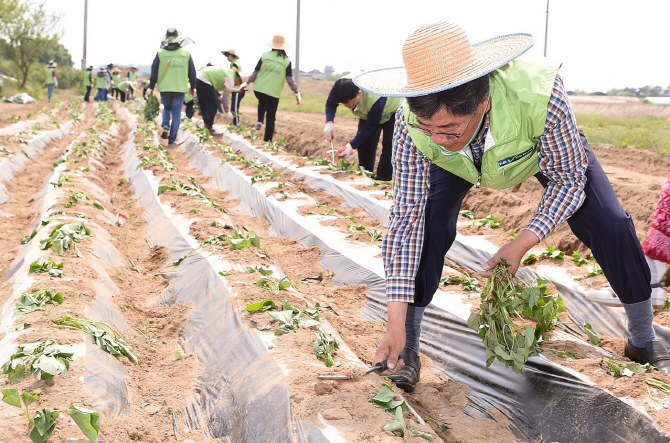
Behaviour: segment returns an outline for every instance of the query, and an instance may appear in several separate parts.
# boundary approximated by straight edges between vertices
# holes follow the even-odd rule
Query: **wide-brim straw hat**
[[[437,22],[420,27],[406,39],[402,49],[404,66],[370,71],[358,75],[353,78],[354,83],[362,89],[377,95],[391,97],[410,97],[428,95],[456,87],[485,75],[503,66],[524,53],[533,46],[533,37],[529,34],[515,34],[500,36],[472,45],[466,33],[456,24],[444,22]]]
[[[135,65],[131,65],[129,68],[130,70],[137,71],[138,69],[139,68]]]
[[[175,28],[171,27],[166,30],[166,34],[161,42],[161,49],[171,44],[178,44],[183,47],[189,44],[193,43],[193,40],[185,36]]]
[[[276,34],[271,41],[266,44],[272,49],[283,50],[293,47],[290,43],[286,42],[284,35],[280,34]]]
[[[240,58],[236,55],[235,49],[231,49],[233,48],[224,51],[221,51],[221,53],[225,56],[231,55],[236,58]]]

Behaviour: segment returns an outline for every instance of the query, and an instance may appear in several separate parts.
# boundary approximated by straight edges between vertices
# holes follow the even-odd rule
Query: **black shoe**
[[[641,364],[651,363],[657,370],[670,374],[670,354],[665,346],[660,341],[653,341],[646,344],[644,348],[635,347],[629,339],[625,342],[624,355],[631,360]]]
[[[168,134],[168,128],[164,127],[162,129],[161,138],[163,139],[167,139],[169,135]]]
[[[420,373],[421,363],[419,355],[412,350],[406,348],[401,352],[400,357],[404,362],[403,368],[395,374],[388,376],[395,384],[406,392],[410,393],[414,391],[416,385],[420,379]]]

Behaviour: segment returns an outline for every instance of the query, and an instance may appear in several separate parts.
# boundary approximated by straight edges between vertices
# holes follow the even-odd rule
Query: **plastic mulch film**
[[[512,430],[521,438],[532,441],[541,437],[548,441],[568,441],[667,442],[668,438],[646,414],[596,386],[584,376],[542,357],[531,358],[520,376],[496,361],[487,370],[484,365],[485,353],[481,340],[466,323],[471,307],[459,301],[458,294],[448,294],[438,291],[433,302],[426,311],[422,334],[422,350],[449,376],[471,387],[470,404],[463,410],[470,415],[486,417],[485,409],[497,408],[510,419]],[[275,234],[291,237],[304,245],[316,245],[322,248],[322,265],[335,271],[334,281],[344,284],[366,284],[370,287],[367,304],[363,309],[363,315],[371,320],[385,314],[386,301],[384,275],[380,259],[372,260],[350,245],[338,245],[331,235],[318,235],[319,226],[313,226],[295,211],[281,211],[279,202],[262,194],[262,182],[252,186],[248,177],[230,165],[222,164],[210,153],[199,148],[196,138],[185,135],[180,147],[189,157],[191,163],[203,173],[212,176],[211,185],[229,191],[231,197],[241,199],[240,208],[251,215],[266,218]],[[577,283],[557,275],[555,270],[538,267],[538,276],[549,279],[557,284],[572,318],[577,322],[589,321],[596,331],[621,337],[626,330],[622,315],[614,309],[594,305],[583,298],[583,290]],[[447,258],[471,269],[476,269],[491,256],[490,244],[459,235]],[[333,180],[332,187],[324,190],[333,195],[341,195],[342,187]],[[519,275],[531,279],[535,274],[528,268],[522,268]],[[556,331],[565,339],[582,340],[567,332]],[[660,340],[667,340],[666,328],[657,327]],[[260,152],[247,143],[246,152]],[[593,348],[595,353],[607,354],[601,349]],[[264,162],[272,158],[266,154]],[[350,189],[345,192],[362,192]]]
[[[171,283],[162,296],[161,303],[170,304],[192,302],[193,306],[189,317],[180,332],[181,344],[185,352],[196,354],[199,364],[199,374],[193,394],[187,401],[186,414],[186,425],[192,428],[205,428],[212,437],[226,439],[231,442],[294,442],[291,422],[289,390],[282,371],[256,333],[247,331],[232,304],[230,289],[216,271],[223,267],[216,257],[193,253],[177,267],[169,267],[164,271]],[[170,248],[170,259],[174,260],[197,247],[197,241],[188,234],[189,220],[181,220],[161,204],[157,196],[157,183],[150,171],[138,169],[139,160],[132,139],[135,127],[134,118],[122,107],[118,112],[132,127],[131,139],[124,146],[122,154],[124,176],[130,180],[139,204],[145,209],[143,216],[147,223],[147,236],[150,247],[161,245]]]
[[[116,358],[100,349],[90,337],[86,336],[83,343],[74,345],[71,351],[75,353],[75,358],[83,358],[85,374],[82,380],[84,390],[91,399],[92,407],[103,416],[112,416],[130,413],[130,402],[125,381],[127,374],[122,363]],[[67,167],[64,163],[59,165],[47,176],[40,197],[36,203],[36,208],[42,215],[30,229],[42,227],[38,234],[21,247],[6,275],[12,286],[8,299],[2,309],[1,325],[12,324],[13,303],[37,281],[28,272],[29,264],[39,256],[48,256],[49,252],[40,250],[39,243],[58,223],[79,221],[82,219],[69,219],[58,216],[45,226],[41,227],[42,221],[49,219],[52,215],[50,209],[57,200],[65,198],[65,191],[50,184]],[[87,218],[86,224],[92,232],[90,250],[86,255],[86,259],[99,278],[93,282],[96,297],[89,310],[90,318],[103,321],[112,325],[121,331],[128,330],[127,326],[111,303],[111,297],[120,292],[105,270],[122,263],[121,255],[113,245],[111,237],[100,224]],[[5,335],[0,342],[0,360],[15,349],[20,332],[13,332]],[[60,158],[66,158],[70,151],[71,143]],[[101,195],[101,201],[109,201],[109,197]],[[65,351],[68,346],[61,346]],[[104,192],[98,189],[99,194]]]
[[[37,154],[41,152],[47,144],[56,138],[61,138],[71,130],[73,126],[72,122],[67,122],[59,129],[44,132],[32,139],[23,147],[24,155],[18,153],[2,160],[0,163],[0,205],[4,204],[8,199],[7,190],[4,183],[12,179],[15,171],[20,170],[24,164]]]

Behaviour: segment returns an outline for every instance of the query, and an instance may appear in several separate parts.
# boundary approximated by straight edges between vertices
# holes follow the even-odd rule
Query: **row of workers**
[[[85,101],[90,101],[90,95],[93,85],[97,89],[97,93],[94,99],[100,101],[106,101],[109,93],[115,98],[120,99],[123,103],[127,99],[132,99],[134,95],[134,91],[138,89],[138,85],[137,66],[132,65],[127,72],[124,79],[122,80],[119,69],[110,64],[100,69],[96,73],[94,78],[93,73],[93,66],[89,66],[84,72],[83,77],[83,81],[86,91],[84,98]]]

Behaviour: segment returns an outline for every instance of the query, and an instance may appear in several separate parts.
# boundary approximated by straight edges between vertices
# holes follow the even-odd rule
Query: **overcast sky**
[[[441,20],[457,23],[466,30],[473,44],[500,35],[523,32],[531,34],[535,40],[534,51],[544,53],[546,0],[475,0],[471,1],[391,0],[380,1],[348,0],[301,0],[300,69],[306,71],[332,65],[337,72],[367,70],[402,65],[401,49],[405,38],[421,25]],[[197,68],[209,63],[228,64],[219,51],[235,48],[245,72],[249,75],[274,33],[284,33],[295,45],[288,52],[295,68],[296,0],[260,0],[233,2],[223,0],[115,0],[111,2],[89,1],[87,64],[151,64],[167,27],[175,26],[196,42],[189,47]],[[567,88],[591,91],[650,85],[670,86],[670,57],[668,53],[668,19],[670,15],[670,0],[550,0],[548,57],[563,63],[561,73]],[[80,67],[83,51],[83,34],[84,0],[47,0],[47,10],[62,14],[63,43],[71,53],[76,67]]]

